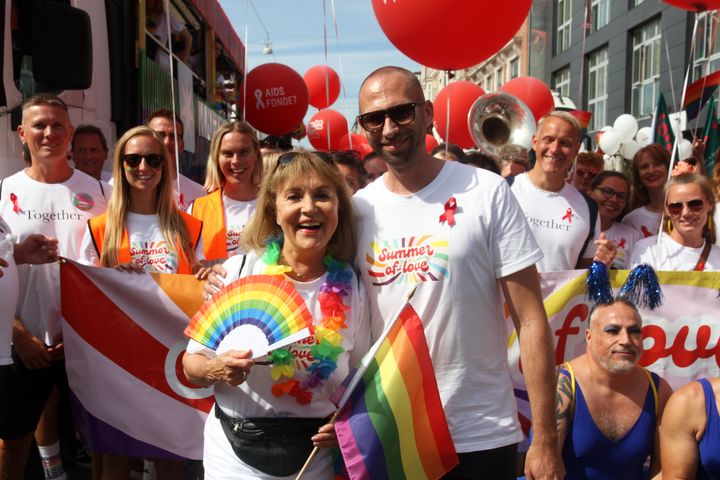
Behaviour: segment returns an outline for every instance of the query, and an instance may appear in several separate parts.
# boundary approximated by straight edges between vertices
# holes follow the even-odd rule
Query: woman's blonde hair
[[[130,186],[126,178],[123,166],[125,147],[131,139],[140,136],[147,136],[156,142],[165,161],[161,165],[161,177],[156,190],[157,202],[157,212],[163,237],[171,249],[183,255],[192,264],[196,261],[190,237],[184,222],[175,204],[168,163],[168,152],[160,136],[150,128],[142,126],[129,129],[117,142],[113,156],[113,168],[114,188],[110,199],[108,203],[107,220],[100,261],[101,265],[107,267],[116,266],[119,262],[119,254],[130,198]]]
[[[281,191],[289,182],[297,181],[301,182],[311,174],[315,174],[328,183],[335,191],[338,198],[338,225],[328,244],[327,252],[337,260],[350,261],[355,251],[355,240],[356,234],[354,217],[349,188],[336,166],[327,163],[315,154],[302,150],[284,153],[278,160],[278,164],[272,172],[266,172],[261,185],[255,214],[243,230],[242,243],[248,249],[259,250],[265,248],[268,242],[274,239],[281,240],[283,233],[277,222],[276,198]]]
[[[700,187],[706,200],[710,206],[707,217],[704,234],[707,241],[714,245],[716,239],[715,230],[712,226],[712,221],[715,209],[715,198],[712,185],[710,181],[706,176],[699,174],[681,174],[672,176],[666,187],[666,199],[671,187],[679,185],[696,184]],[[667,223],[671,221],[664,210],[662,222],[663,230],[667,233],[671,232]]]
[[[256,158],[252,178],[253,185],[259,185],[262,177],[263,169],[263,161],[256,132],[252,127],[243,122],[236,121],[223,124],[214,134],[211,142],[206,171],[206,177],[204,185],[205,190],[210,193],[223,187],[226,180],[220,168],[219,162],[222,139],[226,134],[234,132],[246,135],[251,139]]]

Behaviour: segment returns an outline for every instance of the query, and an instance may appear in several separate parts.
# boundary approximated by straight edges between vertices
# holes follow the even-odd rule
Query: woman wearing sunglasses
[[[263,169],[263,163],[258,140],[254,130],[244,122],[231,122],[220,127],[215,133],[211,142],[204,187],[210,194],[194,200],[187,212],[203,221],[203,233],[204,255],[207,260],[225,259],[237,253],[241,233],[256,208],[258,191]]]
[[[651,144],[640,149],[633,158],[632,167],[632,176],[633,186],[630,207],[632,211],[623,218],[622,223],[630,226],[641,232],[644,237],[657,235],[659,231],[664,209],[665,192],[664,188],[669,174],[670,154],[665,148],[657,144]]]
[[[590,184],[590,197],[594,199],[598,205],[602,231],[607,239],[613,241],[617,247],[616,254],[612,263],[612,267],[618,269],[624,269],[628,267],[627,263],[634,246],[637,241],[643,238],[641,233],[633,228],[616,221],[626,210],[630,187],[628,179],[624,174],[613,171],[603,171],[596,175]]]
[[[349,189],[335,166],[308,152],[289,152],[280,156],[276,168],[264,178],[260,189],[257,212],[243,231],[243,244],[250,253],[231,257],[222,266],[225,284],[250,275],[276,275],[291,285],[305,301],[315,326],[314,335],[302,341],[274,351],[267,357],[270,363],[254,362],[248,350],[231,350],[220,354],[191,339],[182,361],[186,375],[191,382],[205,386],[214,385],[216,405],[207,418],[204,434],[205,479],[261,479],[294,478],[314,447],[337,447],[334,427],[327,422],[336,408],[329,398],[352,367],[369,348],[370,334],[366,295],[359,279],[348,264],[355,248],[355,228]],[[306,478],[333,478],[330,448],[321,449],[309,468]]]
[[[715,236],[712,219],[715,208],[714,196],[711,184],[707,177],[697,174],[681,174],[672,177],[668,185],[663,231],[659,240],[655,237],[644,239],[638,242],[633,251],[630,264],[634,266],[644,263],[650,264],[655,270],[692,271],[709,271],[720,270],[720,247],[714,246]]]

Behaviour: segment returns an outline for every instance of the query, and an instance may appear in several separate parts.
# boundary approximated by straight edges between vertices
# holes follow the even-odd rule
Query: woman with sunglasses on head
[[[684,173],[672,177],[668,185],[663,228],[659,241],[657,237],[647,238],[639,241],[634,248],[630,263],[632,267],[644,263],[650,264],[655,270],[688,271],[711,271],[720,270],[720,247],[714,246],[715,236],[712,219],[715,208],[715,201],[711,184],[707,177],[697,174]]]
[[[623,218],[622,223],[630,226],[641,232],[645,238],[658,234],[663,215],[665,195],[665,186],[669,174],[670,154],[665,148],[657,144],[650,144],[640,149],[634,156],[632,164],[632,196],[630,204],[631,211]]]
[[[314,154],[300,151],[282,154],[275,169],[265,175],[260,189],[257,212],[243,231],[242,240],[249,253],[232,257],[222,265],[225,284],[252,275],[276,275],[300,294],[313,318],[314,335],[302,341],[274,351],[269,356],[270,365],[254,361],[249,350],[232,350],[219,354],[193,339],[189,341],[183,363],[187,379],[200,386],[214,385],[216,405],[207,418],[204,434],[205,479],[261,479],[294,478],[314,447],[337,447],[333,425],[328,424],[328,418],[335,412],[335,406],[329,399],[351,368],[369,348],[370,336],[367,300],[362,284],[349,265],[355,246],[355,225],[349,190],[338,170]],[[332,456],[329,448],[321,448],[303,478],[314,479],[332,478]]]
[[[188,213],[203,221],[203,233],[204,255],[206,260],[223,260],[238,253],[239,242],[242,231],[256,208],[258,191],[263,169],[263,162],[258,140],[255,131],[244,122],[230,122],[220,127],[215,133],[211,142],[204,188],[211,193],[194,201],[188,209]]]
[[[617,247],[616,254],[612,263],[612,267],[618,269],[627,269],[630,255],[636,242],[642,238],[642,234],[633,228],[616,221],[626,210],[630,187],[628,179],[624,174],[613,171],[603,171],[596,175],[590,184],[589,196],[595,200],[598,206],[601,223],[601,229],[607,239],[613,241]]]

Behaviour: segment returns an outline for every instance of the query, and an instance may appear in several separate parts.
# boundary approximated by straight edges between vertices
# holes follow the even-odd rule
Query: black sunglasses
[[[389,117],[393,122],[399,126],[404,126],[413,122],[416,114],[416,107],[421,102],[413,102],[394,106],[384,110],[380,110],[366,113],[358,116],[357,119],[362,128],[371,133],[376,133],[382,130],[385,122],[385,118]]]
[[[628,194],[622,192],[618,192],[610,188],[604,187],[596,187],[595,189],[599,191],[605,200],[610,200],[614,195],[618,200],[623,202],[627,200]]]
[[[123,162],[132,168],[137,168],[140,164],[144,158],[148,166],[152,168],[156,168],[160,167],[165,160],[164,156],[161,154],[147,154],[143,155],[139,154],[127,154],[123,156]]]
[[[282,154],[278,158],[275,170],[282,166],[283,167],[288,165],[292,163],[297,157],[301,152],[294,151],[290,151]],[[330,153],[322,151],[312,151],[311,154],[316,156],[322,160],[325,164],[333,165],[332,155]]]
[[[670,215],[678,215],[682,213],[684,206],[687,206],[689,210],[696,213],[702,211],[705,206],[705,202],[701,199],[694,199],[687,202],[675,202],[667,204],[666,207],[667,210]]]

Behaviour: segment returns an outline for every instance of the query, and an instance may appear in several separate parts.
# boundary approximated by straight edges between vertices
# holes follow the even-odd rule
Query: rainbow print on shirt
[[[393,283],[406,284],[434,281],[449,277],[448,267],[448,257],[449,243],[447,239],[440,239],[432,235],[421,235],[389,240],[379,240],[372,243],[370,251],[366,253],[366,261],[368,265],[368,274],[373,280],[373,285],[381,286]]]
[[[148,272],[167,273],[173,273],[177,272],[178,264],[178,257],[176,252],[164,241],[141,242],[131,241],[130,250],[132,262],[143,266],[144,270]]]

